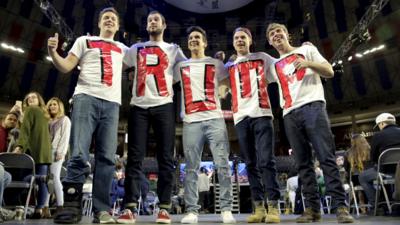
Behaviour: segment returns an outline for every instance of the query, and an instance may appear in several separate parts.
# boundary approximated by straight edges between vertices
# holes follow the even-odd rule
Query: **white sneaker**
[[[193,224],[198,223],[198,215],[195,214],[191,212],[189,213],[181,219],[181,223],[184,224]]]
[[[231,224],[236,223],[236,221],[231,212],[232,211],[222,211],[221,214],[221,219],[224,224]]]

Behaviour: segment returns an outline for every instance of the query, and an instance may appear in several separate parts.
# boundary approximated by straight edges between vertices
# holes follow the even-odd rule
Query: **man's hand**
[[[299,70],[303,68],[308,68],[309,66],[309,62],[304,59],[300,57],[299,57],[293,62],[295,63],[293,63],[296,69]]]
[[[55,52],[57,50],[58,46],[59,39],[58,38],[58,33],[54,33],[56,34],[54,36],[49,38],[48,41],[48,48],[49,52]]]

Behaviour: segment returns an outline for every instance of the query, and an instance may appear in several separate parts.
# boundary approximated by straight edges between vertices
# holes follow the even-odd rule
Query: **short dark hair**
[[[166,24],[166,20],[164,16],[158,11],[156,10],[152,10],[154,11],[150,11],[148,15],[149,16],[153,14],[159,14],[162,20],[162,23],[165,24]]]
[[[186,32],[188,36],[193,32],[196,31],[202,34],[203,38],[203,41],[206,42],[207,42],[207,40],[206,31],[199,26],[192,26],[188,28],[187,28]]]
[[[247,34],[252,41],[252,36],[251,32],[248,28],[244,27],[238,27],[234,30],[233,34],[235,34],[237,32],[241,31]]]
[[[20,116],[20,113],[17,111],[11,111],[7,113],[6,116],[7,117],[9,115],[14,115],[17,119],[18,120]]]
[[[98,21],[100,21],[104,13],[105,14],[107,12],[111,12],[115,14],[117,17],[118,18],[118,22],[120,21],[120,17],[118,12],[117,11],[114,7],[109,7],[102,9],[99,14]]]

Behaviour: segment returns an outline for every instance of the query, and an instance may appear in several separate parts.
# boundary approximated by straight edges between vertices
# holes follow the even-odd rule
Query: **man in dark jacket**
[[[376,125],[381,130],[375,134],[372,139],[371,146],[371,161],[376,165],[378,162],[379,155],[385,150],[389,148],[400,147],[400,127],[396,124],[396,120],[395,116],[389,113],[382,113],[375,118]],[[369,204],[373,206],[375,205],[375,189],[373,183],[377,176],[377,171],[376,166],[362,172],[359,177],[360,184],[361,184],[367,197]]]

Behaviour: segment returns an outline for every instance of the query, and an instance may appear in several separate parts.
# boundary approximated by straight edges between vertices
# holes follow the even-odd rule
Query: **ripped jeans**
[[[215,168],[217,170],[220,187],[220,199],[221,211],[230,211],[232,206],[232,194],[231,171],[229,164],[229,146],[227,130],[224,119],[219,118],[217,119],[213,119],[190,123],[184,123],[183,130],[183,144],[186,163],[185,172],[186,173],[184,182],[186,211],[189,212],[198,213],[200,206],[198,203],[199,196],[198,191],[198,172],[200,167],[201,157],[203,150],[204,144],[208,143],[213,156]]]

